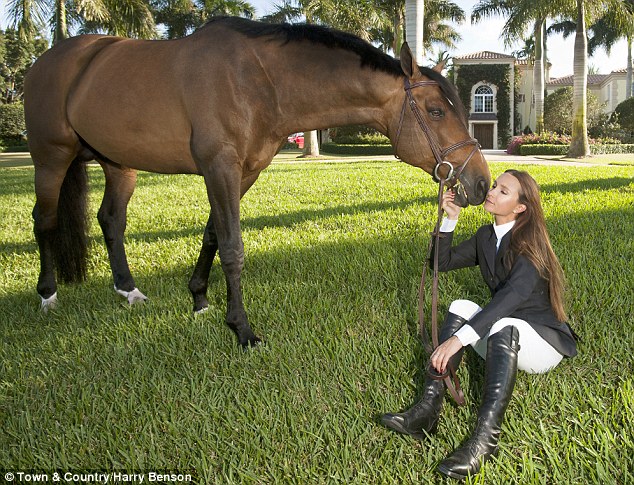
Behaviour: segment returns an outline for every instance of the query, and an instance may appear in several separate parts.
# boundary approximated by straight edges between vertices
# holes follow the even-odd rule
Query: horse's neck
[[[402,81],[391,74],[376,70],[360,67],[358,57],[344,65],[332,61],[324,62],[322,66],[308,58],[304,71],[311,73],[300,78],[287,75],[287,79],[274,85],[280,102],[280,111],[292,130],[296,131],[327,128],[355,124],[364,124],[372,126],[386,134],[393,108],[393,101],[396,94],[402,90]],[[289,95],[288,93],[301,93],[301,99]]]

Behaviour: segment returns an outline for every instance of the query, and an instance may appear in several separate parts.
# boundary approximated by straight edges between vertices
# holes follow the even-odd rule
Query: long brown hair
[[[526,206],[526,210],[518,214],[511,236],[510,249],[507,254],[510,259],[504,263],[511,265],[515,255],[523,255],[529,259],[537,269],[540,276],[548,281],[550,302],[556,317],[561,323],[567,320],[564,299],[564,274],[559,261],[552,248],[544,217],[538,184],[527,172],[511,169],[506,171],[520,182],[519,203]]]

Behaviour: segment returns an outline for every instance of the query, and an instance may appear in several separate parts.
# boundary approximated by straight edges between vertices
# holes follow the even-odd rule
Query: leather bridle
[[[427,140],[436,162],[433,172],[434,180],[439,183],[437,221],[429,243],[426,261],[430,261],[433,255],[432,303],[431,316],[431,342],[426,330],[424,321],[426,265],[423,269],[419,291],[418,315],[419,319],[419,332],[426,350],[430,355],[439,344],[438,329],[438,250],[440,235],[440,225],[443,215],[442,198],[445,187],[451,188],[455,185],[466,166],[481,146],[475,138],[469,138],[443,149],[438,142],[423,114],[414,99],[411,91],[416,87],[427,86],[437,86],[438,82],[431,80],[419,81],[411,84],[406,76],[404,82],[404,88],[406,95],[401,111],[396,137],[395,152],[397,150],[407,105],[408,104]],[[427,372],[432,379],[444,381],[450,394],[459,405],[465,405],[465,399],[457,375],[457,370],[450,366],[444,374],[439,374],[429,365]],[[446,156],[451,152],[473,144],[473,149],[463,163],[456,169],[451,162],[446,160]],[[443,166],[447,166],[447,173],[443,176],[439,171]]]
[[[433,177],[436,182],[440,182],[444,178],[446,187],[451,187],[455,185],[466,166],[480,147],[479,143],[476,139],[471,138],[458,142],[443,149],[438,142],[423,114],[419,108],[412,94],[414,88],[425,86],[438,86],[438,82],[431,80],[420,81],[410,84],[409,78],[404,77],[404,88],[406,95],[402,107],[396,135],[395,148],[395,154],[397,151],[406,110],[408,104],[427,140],[433,155],[436,162],[433,172]],[[452,163],[446,160],[446,156],[450,153],[454,151],[469,145],[473,145],[473,149],[463,163],[456,169]],[[442,177],[439,172],[439,168],[447,165],[448,169],[446,176]]]

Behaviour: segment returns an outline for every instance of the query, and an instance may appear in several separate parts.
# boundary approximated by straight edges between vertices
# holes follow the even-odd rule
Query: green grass
[[[98,224],[93,223],[89,281],[80,285],[64,285],[59,288],[60,307],[48,315],[41,314],[35,288],[39,271],[30,213],[34,200],[31,168],[2,169],[0,173],[0,334],[0,468],[14,470],[194,470],[200,483],[444,483],[434,467],[468,436],[476,418],[484,365],[472,351],[460,371],[469,405],[459,409],[447,400],[437,436],[423,444],[390,432],[378,425],[377,416],[411,406],[421,386],[425,354],[415,332],[417,283],[435,212],[435,187],[429,176],[398,162],[327,163],[275,163],[243,199],[242,222],[246,259],[243,280],[245,302],[254,330],[268,342],[264,348],[241,352],[232,332],[224,325],[225,285],[219,266],[214,264],[208,294],[211,306],[206,314],[193,317],[187,282],[196,259],[208,208],[201,177],[142,174],[129,209],[127,244],[129,261],[139,288],[151,298],[145,305],[130,307],[115,293]],[[467,483],[570,484],[634,483],[634,324],[634,247],[634,167],[562,167],[525,166],[543,186],[543,201],[552,238],[569,280],[571,321],[583,340],[578,354],[544,376],[520,373],[506,419],[499,457]],[[475,268],[441,276],[441,311],[458,296],[486,302],[487,293]],[[490,219],[480,207],[464,210],[456,237],[460,241]],[[94,217],[103,189],[103,176],[99,168],[90,168],[92,213]],[[494,177],[510,166],[492,163]]]

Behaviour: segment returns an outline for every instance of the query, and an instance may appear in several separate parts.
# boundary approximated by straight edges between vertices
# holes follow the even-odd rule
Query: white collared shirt
[[[496,247],[496,251],[499,250],[500,244],[502,239],[512,228],[516,224],[516,219],[507,223],[499,225],[493,224],[493,226],[497,239]]]

